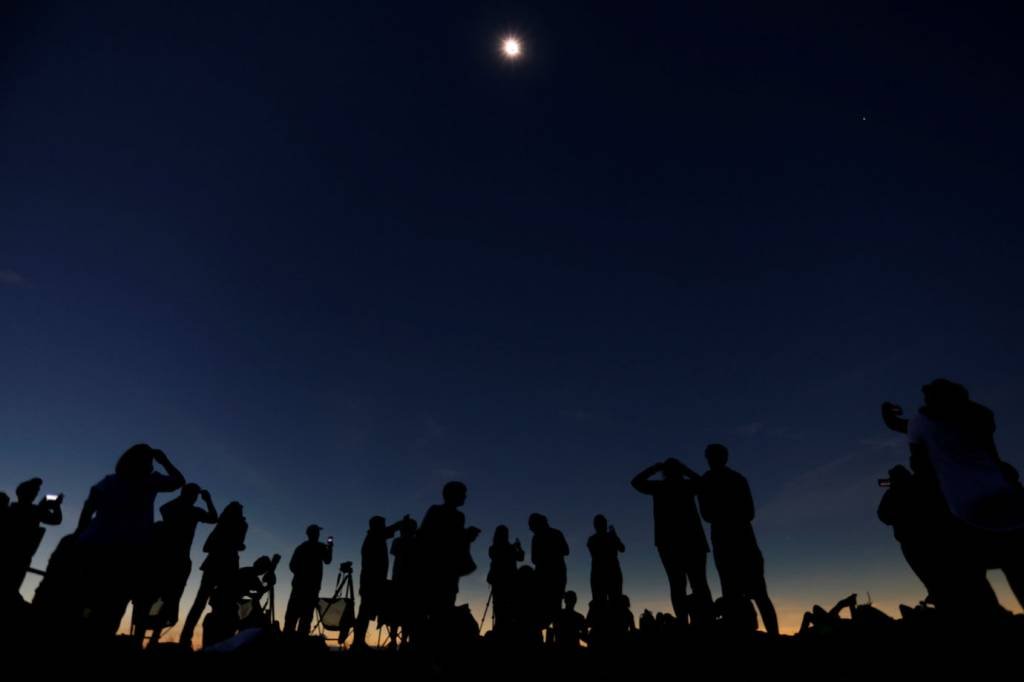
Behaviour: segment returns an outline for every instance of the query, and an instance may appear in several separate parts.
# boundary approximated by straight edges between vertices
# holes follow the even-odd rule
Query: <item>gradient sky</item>
[[[422,515],[450,478],[468,483],[467,520],[485,531],[473,550],[480,569],[462,584],[478,618],[486,598],[486,548],[496,523],[527,541],[527,514],[543,511],[571,542],[570,587],[588,596],[586,539],[593,513],[605,512],[628,546],[622,562],[634,609],[667,608],[667,584],[655,552],[650,501],[627,485],[636,471],[671,454],[702,470],[704,444],[721,440],[750,482],[759,509],[756,527],[784,630],[796,627],[804,609],[857,591],[889,610],[924,597],[887,529],[876,520],[877,478],[905,458],[904,443],[881,425],[877,406],[885,398],[916,408],[921,383],[941,375],[960,381],[996,412],[1001,453],[1019,467],[1024,439],[1021,279],[1024,77],[1012,8],[883,7],[883,3],[364,2],[196,4],[147,2],[6,4],[0,21],[0,490],[40,474],[46,492],[65,492],[67,522],[46,536],[37,567],[74,521],[87,492],[129,445],[142,440],[165,450],[188,477],[211,489],[218,506],[240,499],[251,525],[245,561],[276,550],[288,557],[311,521],[337,537],[336,559],[356,558],[369,515]],[[510,32],[522,38],[526,57],[513,65],[499,58],[499,40]]]

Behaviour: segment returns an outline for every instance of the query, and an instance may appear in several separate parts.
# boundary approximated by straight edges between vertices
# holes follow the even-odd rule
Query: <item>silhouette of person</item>
[[[714,602],[716,627],[722,632],[731,636],[746,636],[757,631],[758,627],[757,614],[752,603],[749,599],[728,599],[721,597]]]
[[[125,451],[118,460],[114,474],[109,475],[93,486],[83,506],[76,531],[84,564],[85,582],[92,587],[85,590],[90,624],[98,631],[114,634],[129,601],[139,596],[148,566],[153,536],[155,498],[159,493],[177,490],[185,483],[184,477],[171,463],[166,454],[145,444],[137,444]],[[154,472],[154,463],[159,464],[167,473],[162,474]]]
[[[837,602],[830,610],[826,611],[818,605],[814,605],[811,612],[805,612],[799,634],[806,635],[810,632],[816,635],[823,635],[832,634],[852,627],[869,630],[876,630],[894,622],[891,617],[869,604],[857,605],[857,594],[852,594]],[[849,609],[851,619],[841,619],[841,613],[842,609]]]
[[[625,595],[621,594],[610,600],[595,600],[591,602],[586,621],[589,627],[589,645],[597,650],[622,646],[636,631],[636,625],[634,616],[630,608],[630,599]]]
[[[284,623],[284,632],[308,635],[312,624],[313,615],[316,609],[323,576],[323,566],[331,563],[333,555],[333,537],[328,537],[326,544],[319,542],[321,527],[312,523],[306,530],[307,539],[296,548],[289,563],[289,567],[293,574],[292,588],[287,607]]]
[[[36,503],[42,484],[42,478],[33,478],[18,485],[15,492],[15,501],[5,508],[2,529],[3,558],[0,562],[0,602],[6,603],[20,599],[19,590],[45,532],[43,525],[59,525],[62,520],[61,504],[63,495]]]
[[[967,617],[1000,615],[1002,610],[985,574],[985,567],[973,557],[966,556],[953,546],[958,535],[957,525],[946,506],[934,478],[929,474],[926,460],[919,456],[911,455],[912,472],[901,465],[889,470],[889,485],[880,502],[877,514],[882,522],[893,527],[894,535],[908,564],[924,585],[928,593],[927,599],[941,609],[951,609]]]
[[[523,549],[518,539],[513,544],[509,540],[509,529],[503,525],[498,525],[495,530],[489,551],[490,565],[486,580],[491,586],[491,593],[495,633],[502,632],[507,628],[510,607],[515,597],[515,582],[519,562],[523,561],[525,556]]]
[[[827,611],[818,605],[813,605],[811,612],[806,612],[803,616],[799,634],[804,635],[813,630],[821,634],[831,633],[843,626],[841,615],[842,609],[849,609],[852,620],[857,600],[857,594],[852,594],[837,602],[832,608]]]
[[[476,566],[470,553],[471,543],[478,537],[480,530],[474,527],[466,528],[464,515],[459,509],[466,502],[467,490],[465,484],[455,481],[445,484],[442,493],[443,503],[429,507],[422,521],[418,535],[418,550],[423,558],[422,570],[424,580],[423,595],[425,615],[428,619],[442,616],[453,609],[459,588],[459,578],[473,572]]]
[[[245,543],[248,527],[241,503],[232,500],[223,510],[216,524],[204,544],[203,551],[208,555],[200,566],[202,577],[194,602],[186,618],[179,640],[182,645],[191,646],[194,630],[208,602],[217,586],[228,580],[232,580],[239,569],[239,552],[245,549]]]
[[[917,476],[905,467],[897,466],[890,469],[888,487],[882,497],[877,512],[880,521],[892,527],[896,539],[909,566],[921,581],[932,599],[938,598],[942,592],[942,533],[948,525],[941,519],[947,510],[937,488],[928,484],[922,476]]]
[[[563,649],[579,649],[581,640],[587,639],[587,628],[585,616],[575,610],[578,598],[574,591],[567,591],[564,596],[565,608],[560,610],[554,622],[553,631],[553,645]]]
[[[706,576],[706,561],[709,548],[695,503],[700,477],[674,457],[663,462],[652,465],[635,476],[631,483],[637,491],[654,497],[655,543],[668,578],[673,609],[677,617],[685,623],[688,615],[692,624],[708,625],[712,616],[712,602]],[[692,594],[689,607],[686,595],[687,580],[691,584]],[[663,476],[660,480],[651,478],[658,472]]]
[[[533,534],[531,546],[531,560],[534,566],[541,612],[545,625],[550,624],[559,613],[567,582],[567,574],[565,558],[569,553],[569,547],[561,531],[550,527],[548,520],[543,514],[534,513],[529,516],[528,525]]]
[[[160,611],[145,624],[136,622],[136,628],[144,631],[148,627],[153,629],[151,645],[159,640],[161,629],[178,623],[180,600],[192,568],[190,555],[196,529],[199,523],[213,524],[218,520],[218,515],[209,492],[193,482],[182,487],[178,497],[162,505],[160,509],[162,520],[156,524],[154,563],[156,575],[156,583],[153,588],[154,596],[161,601]],[[205,509],[194,506],[201,496]]]
[[[754,600],[767,632],[772,635],[779,635],[776,612],[768,594],[764,574],[764,562],[752,526],[755,510],[748,482],[745,477],[727,466],[729,450],[722,444],[709,444],[704,452],[710,469],[701,478],[699,499],[702,516],[710,524],[714,558],[720,579],[723,597],[727,600]]]
[[[639,619],[638,626],[638,630],[642,637],[647,639],[655,635],[658,625],[654,615],[649,609],[644,609]]]
[[[995,420],[991,411],[969,399],[969,394],[964,387],[944,379],[938,379],[923,387],[924,405],[909,422],[907,432],[912,452],[917,451],[927,457],[952,514],[972,527],[987,531],[1000,532],[1024,529],[1024,494],[1008,480],[994,443]]]
[[[634,615],[631,610],[631,602],[628,596],[624,594],[620,594],[611,600],[612,607],[620,638],[624,638],[636,632],[636,621]]]
[[[373,516],[369,521],[369,527],[361,548],[361,565],[359,587],[361,602],[354,630],[353,647],[366,647],[365,637],[369,621],[382,615],[388,596],[388,586],[387,579],[389,566],[387,541],[409,520],[407,516],[398,522],[388,526],[383,516]]]
[[[901,420],[902,408],[890,403],[883,404],[883,420],[893,430],[907,433],[912,458],[922,462],[935,482],[952,517],[951,534],[945,541],[953,543],[954,580],[965,580],[964,591],[957,589],[946,594],[958,601],[978,585],[972,576],[978,573],[964,565],[973,557],[980,568],[1002,568],[1019,603],[1024,605],[1024,489],[1014,480],[1012,467],[1000,459],[994,440],[995,420],[991,410],[971,400],[966,387],[945,379],[937,379],[922,387],[924,405],[908,420]]]
[[[273,559],[261,555],[251,566],[239,568],[233,571],[216,585],[210,597],[211,611],[203,621],[203,647],[205,648],[234,636],[241,628],[269,626],[269,618],[260,605],[260,600],[276,583],[275,570],[281,555],[275,555]],[[248,612],[243,616],[243,610]]]
[[[397,646],[397,635],[400,627],[402,640],[408,643],[410,634],[410,624],[416,611],[416,532],[419,526],[413,518],[405,517],[400,523],[398,536],[393,540],[390,552],[393,557],[392,564],[391,586],[394,597],[392,601],[391,626],[396,636],[391,641]]]
[[[32,602],[33,607],[43,613],[53,622],[79,622],[82,618],[84,601],[81,586],[83,572],[80,558],[81,552],[77,534],[73,532],[62,537],[48,559],[45,573],[36,589]]]
[[[611,601],[622,594],[623,579],[618,554],[625,551],[625,546],[619,538],[613,526],[609,528],[607,520],[603,515],[599,514],[594,517],[593,524],[596,532],[588,539],[587,546],[592,558],[590,579],[593,601]]]
[[[506,610],[512,627],[512,638],[524,646],[531,647],[542,643],[542,630],[547,624],[544,617],[536,575],[534,568],[529,565],[521,565],[516,573],[514,599],[509,603],[511,608]]]

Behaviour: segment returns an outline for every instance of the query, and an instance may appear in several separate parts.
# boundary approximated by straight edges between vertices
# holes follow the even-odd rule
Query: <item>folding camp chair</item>
[[[344,562],[339,568],[335,589],[332,597],[319,597],[316,609],[316,621],[312,630],[327,641],[336,641],[340,648],[346,640],[355,623],[355,608],[353,588],[351,562]],[[337,633],[332,637],[327,633]]]

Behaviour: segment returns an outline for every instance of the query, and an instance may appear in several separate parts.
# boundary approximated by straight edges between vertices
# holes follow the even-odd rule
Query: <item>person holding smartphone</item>
[[[287,606],[284,624],[284,632],[305,635],[309,633],[317,603],[323,575],[323,566],[332,562],[333,552],[333,536],[328,538],[328,543],[319,542],[321,527],[312,523],[306,530],[307,540],[297,547],[289,564],[290,569],[293,574],[292,589]]]
[[[6,604],[16,598],[34,555],[38,548],[45,532],[44,525],[59,525],[62,520],[61,504],[64,495],[49,495],[40,503],[35,503],[42,486],[42,478],[33,478],[18,485],[15,492],[16,500],[6,509],[3,533],[3,558],[0,562],[0,592]]]

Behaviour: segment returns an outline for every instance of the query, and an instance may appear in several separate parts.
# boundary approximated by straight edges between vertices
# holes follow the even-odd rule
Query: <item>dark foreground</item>
[[[757,634],[736,637],[720,632],[653,632],[604,649],[559,650],[546,647],[520,647],[486,639],[434,651],[330,651],[319,638],[289,639],[267,630],[228,653],[192,652],[171,644],[140,652],[126,636],[94,642],[59,624],[28,623],[5,630],[2,647],[4,679],[50,679],[66,675],[81,679],[165,679],[240,680],[319,676],[349,679],[467,679],[536,680],[738,678],[883,678],[932,676],[944,679],[956,671],[972,680],[999,677],[1018,678],[1024,646],[1024,616],[1016,616],[992,625],[898,620],[883,626],[861,627],[851,621],[836,629],[775,638]]]

